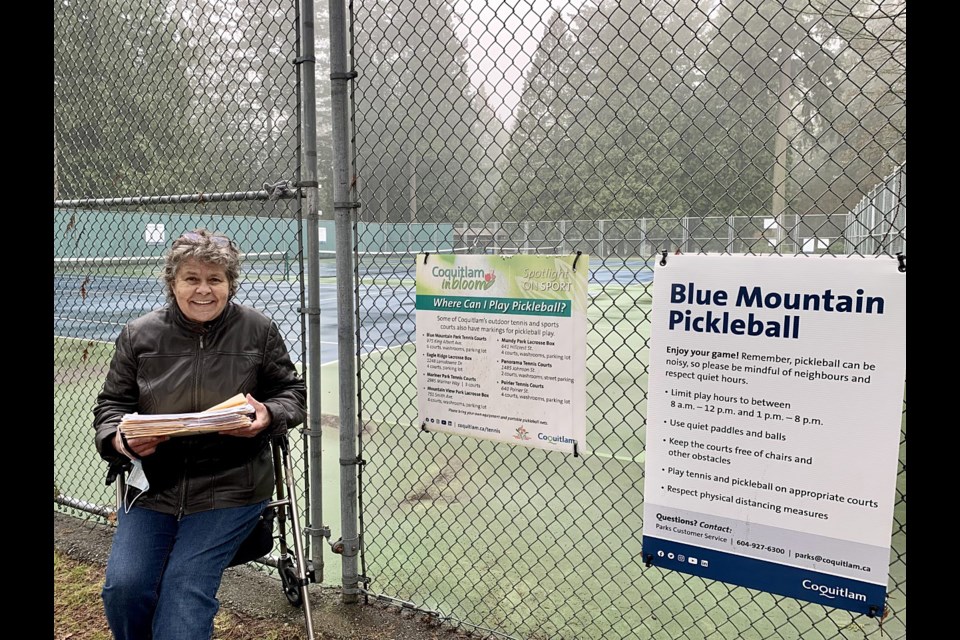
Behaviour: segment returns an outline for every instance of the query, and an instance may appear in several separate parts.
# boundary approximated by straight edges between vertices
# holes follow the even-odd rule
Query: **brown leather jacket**
[[[271,497],[275,484],[270,438],[304,422],[306,391],[303,380],[294,367],[275,323],[257,310],[230,302],[218,318],[200,325],[185,318],[175,303],[127,323],[117,339],[115,354],[93,411],[96,448],[113,472],[127,459],[115,450],[111,442],[123,415],[136,412],[143,414],[194,412],[207,409],[239,393],[248,393],[268,407],[272,418],[270,427],[253,438],[209,434],[175,437],[158,445],[156,452],[142,459],[143,469],[151,488],[135,502],[139,506],[180,516],[210,509],[249,505]]]

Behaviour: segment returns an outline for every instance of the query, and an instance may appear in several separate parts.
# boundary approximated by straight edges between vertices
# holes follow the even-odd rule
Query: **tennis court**
[[[157,273],[101,273],[102,267],[88,270],[85,274],[78,266],[55,265],[54,284],[54,337],[113,343],[125,323],[165,304],[165,296]],[[301,306],[299,280],[276,275],[282,271],[282,265],[272,270],[262,269],[242,275],[235,301],[259,309],[276,322],[295,363],[300,363],[305,352],[299,310]],[[375,321],[364,317],[362,335],[370,337],[359,346],[361,354],[414,341],[415,328],[403,318],[412,317],[414,302],[404,293],[402,279],[403,267],[397,264],[396,284],[360,284],[361,299],[373,301]],[[331,261],[321,261],[319,289],[321,364],[337,361],[337,292],[335,264]],[[398,289],[394,295],[384,294],[384,287]],[[368,296],[368,290],[376,293]]]

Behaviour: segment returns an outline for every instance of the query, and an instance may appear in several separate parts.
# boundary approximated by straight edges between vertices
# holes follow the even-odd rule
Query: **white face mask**
[[[138,498],[144,494],[149,488],[149,482],[143,470],[141,460],[132,460],[132,468],[126,480],[126,486],[124,492],[124,505],[125,513],[129,513],[130,509]],[[131,486],[140,490],[131,503],[127,504],[127,495]]]

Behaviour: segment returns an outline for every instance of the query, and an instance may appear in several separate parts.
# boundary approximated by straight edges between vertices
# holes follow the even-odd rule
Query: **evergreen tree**
[[[665,33],[683,23],[675,14],[655,16],[645,4],[632,0],[587,6],[569,22],[559,14],[554,16],[525,78],[523,97],[512,136],[510,168],[505,172],[503,203],[510,216],[541,216],[551,219],[597,219],[682,216],[688,213],[680,191],[689,179],[681,164],[692,146],[683,139],[691,121],[681,108],[692,92],[685,84],[689,64],[678,41]]]
[[[296,53],[295,43],[296,31],[294,8],[281,0],[264,0],[253,5],[235,0],[175,0],[173,6],[188,42],[195,52],[188,61],[187,72],[194,95],[200,132],[198,148],[210,163],[213,174],[207,191],[262,190],[264,183],[294,178],[298,162],[296,70],[291,60]]]
[[[511,218],[581,219],[648,218],[672,236],[670,218],[694,219],[687,232],[703,240],[726,240],[728,217],[752,220],[736,233],[758,241],[737,248],[756,251],[770,245],[762,237],[764,220],[775,219],[773,243],[782,242],[797,216],[812,210],[840,213],[853,205],[866,184],[877,184],[879,169],[890,170],[902,156],[903,122],[901,3],[891,0],[871,12],[862,0],[722,0],[703,2],[650,3],[630,0],[587,5],[573,19],[554,14],[524,80],[524,89],[501,186],[502,209]],[[724,249],[725,243],[699,243],[689,249]]]
[[[97,3],[59,0],[54,13],[54,93],[58,194],[61,199],[178,193],[189,187],[201,191],[209,186],[206,163],[196,147],[200,134],[187,67],[195,51],[174,16],[160,7],[131,9],[128,2],[102,0]]]
[[[478,202],[482,201],[478,191],[479,139],[486,129],[475,102],[477,92],[468,79],[466,64],[468,54],[455,34],[456,17],[447,1],[415,2],[411,0],[391,0],[368,7],[371,15],[358,17],[358,24],[372,26],[355,34],[362,90],[358,93],[356,111],[358,189],[363,206],[360,219],[384,222],[437,222],[470,220],[478,217]]]

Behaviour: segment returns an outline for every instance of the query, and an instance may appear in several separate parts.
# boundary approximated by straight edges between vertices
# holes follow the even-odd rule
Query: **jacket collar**
[[[175,301],[170,303],[169,307],[172,312],[175,323],[181,327],[192,333],[203,334],[208,334],[213,332],[222,327],[228,316],[232,314],[234,310],[234,303],[232,300],[227,303],[222,312],[217,318],[206,322],[200,323],[191,320],[186,317]]]

